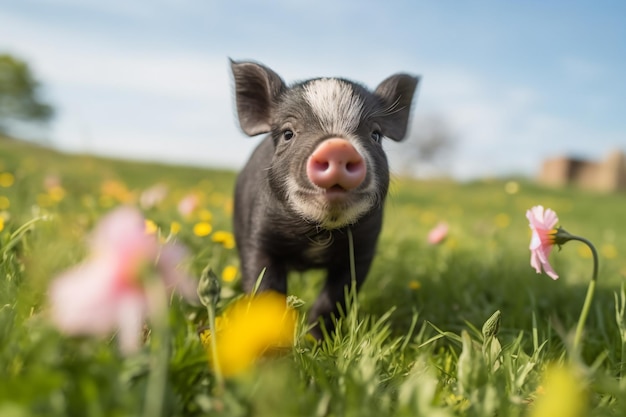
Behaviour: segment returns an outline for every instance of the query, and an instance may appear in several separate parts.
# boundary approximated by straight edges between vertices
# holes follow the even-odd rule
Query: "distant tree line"
[[[35,77],[28,64],[24,61],[9,54],[0,54],[0,133],[8,134],[13,123],[36,122],[47,122],[53,117],[54,109],[41,98],[41,84]]]
[[[415,176],[445,176],[449,173],[450,165],[454,158],[454,153],[459,139],[449,122],[440,115],[432,114],[421,115],[414,123],[410,134],[402,148],[401,164],[403,165],[404,174]]]

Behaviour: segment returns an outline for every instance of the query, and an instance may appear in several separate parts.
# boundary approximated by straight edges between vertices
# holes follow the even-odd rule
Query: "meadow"
[[[115,333],[104,337],[68,336],[53,325],[49,316],[49,286],[56,277],[88,257],[88,237],[103,216],[122,205],[138,206],[146,220],[146,231],[162,241],[186,246],[190,256],[185,266],[196,281],[210,268],[220,283],[218,314],[241,295],[236,249],[231,238],[233,172],[63,154],[25,143],[0,137],[0,413],[2,417],[35,416],[125,416],[148,415],[149,404],[159,404],[158,413],[170,416],[537,416],[626,416],[626,194],[596,194],[574,189],[548,189],[523,179],[493,179],[469,182],[425,181],[394,177],[385,212],[385,223],[372,269],[358,297],[349,294],[348,316],[340,318],[337,331],[318,344],[307,337],[303,319],[324,278],[318,270],[289,276],[289,292],[300,315],[293,346],[271,351],[241,372],[221,380],[211,366],[199,333],[208,323],[207,308],[172,295],[167,317],[168,339],[151,338],[151,323],[146,322],[141,349],[129,355],[120,351]],[[538,204],[555,209],[562,227],[593,242],[598,250],[600,265],[597,287],[579,348],[572,342],[592,271],[591,252],[579,242],[569,242],[549,258],[560,277],[557,281],[530,268],[528,209]],[[447,237],[440,244],[428,244],[427,233],[441,221],[450,225]],[[165,377],[160,392],[151,385],[151,375],[164,363]]]

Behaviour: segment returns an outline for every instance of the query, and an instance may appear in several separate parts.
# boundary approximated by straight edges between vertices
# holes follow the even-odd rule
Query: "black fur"
[[[379,129],[383,135],[398,141],[403,139],[406,133],[412,99],[419,79],[408,75],[399,74],[388,78],[372,93],[357,84],[341,79],[363,102],[362,118],[354,132],[329,132],[324,130],[305,99],[305,88],[310,81],[287,87],[278,75],[264,66],[249,62],[230,62],[234,77],[237,110],[242,131],[251,136],[263,133],[270,133],[259,145],[238,177],[235,194],[234,230],[240,256],[244,290],[251,291],[261,272],[265,270],[259,289],[287,293],[287,271],[323,268],[328,272],[326,282],[310,313],[310,323],[317,323],[321,317],[328,332],[334,328],[332,317],[345,302],[345,287],[351,284],[350,259],[347,227],[351,229],[353,235],[357,289],[361,286],[370,268],[382,222],[383,206],[389,183],[389,168],[381,144],[371,139],[372,128]],[[297,210],[294,195],[309,204],[318,204],[320,191],[307,179],[306,162],[309,156],[321,142],[328,137],[349,136],[367,156],[368,165],[366,177],[362,185],[348,192],[343,203],[331,207],[324,215],[341,217],[341,212],[353,203],[365,198],[371,201],[371,207],[354,222],[331,228],[325,227],[319,222],[305,217]],[[287,128],[295,133],[295,139],[287,140],[282,135]],[[319,339],[323,333],[317,325],[311,332]],[[287,179],[298,186],[290,194]]]

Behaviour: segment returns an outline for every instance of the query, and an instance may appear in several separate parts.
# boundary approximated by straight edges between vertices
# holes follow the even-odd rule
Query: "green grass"
[[[589,408],[579,415],[626,416],[626,321],[622,286],[626,275],[626,195],[595,194],[572,189],[545,189],[525,180],[515,180],[520,188],[513,194],[505,179],[473,182],[419,181],[395,178],[387,205],[385,224],[372,270],[356,302],[351,302],[336,334],[318,346],[301,336],[291,352],[262,359],[249,371],[228,381],[220,393],[197,334],[198,327],[206,324],[206,311],[175,299],[170,310],[171,348],[165,394],[166,416],[527,416],[532,412],[534,400],[551,392],[542,386],[542,375],[550,362],[568,363],[582,374],[580,384],[589,395]],[[168,236],[172,221],[182,226],[175,238],[191,250],[191,271],[197,277],[208,264],[219,276],[226,266],[238,266],[237,252],[192,232],[200,217],[185,218],[177,212],[177,204],[187,193],[197,193],[214,229],[229,231],[235,173],[62,154],[0,137],[0,173],[10,173],[14,183],[0,185],[0,215],[4,220],[0,243],[0,416],[136,416],[142,412],[150,369],[150,342],[136,355],[121,357],[114,339],[68,338],[61,335],[48,322],[46,293],[49,282],[62,271],[80,262],[86,255],[85,239],[99,219],[116,205],[137,202],[142,191],[159,182],[168,186],[168,196],[158,207],[143,210],[146,217],[156,223],[162,236]],[[529,266],[527,208],[539,204],[555,209],[565,230],[592,240],[600,252],[600,277],[580,353],[571,350],[571,341],[591,275],[592,261],[578,241],[554,251],[550,261],[561,276],[557,281],[536,273]],[[290,292],[303,300],[302,313],[311,305],[322,281],[321,273],[314,271],[290,276]],[[427,245],[426,233],[441,220],[450,224],[450,233],[443,245]],[[482,325],[498,309],[502,314],[496,342],[483,338]],[[221,308],[241,292],[237,280],[223,284]],[[43,184],[53,176],[59,180],[62,189],[47,190]]]

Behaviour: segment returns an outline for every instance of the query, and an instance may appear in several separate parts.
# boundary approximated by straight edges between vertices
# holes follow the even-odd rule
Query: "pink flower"
[[[549,263],[548,257],[555,242],[554,234],[556,233],[555,227],[558,221],[558,217],[554,211],[550,209],[544,210],[544,206],[536,206],[527,211],[526,216],[530,223],[529,225],[532,231],[531,241],[529,248],[531,252],[531,259],[530,263],[537,273],[541,273],[542,268],[548,276],[554,279],[559,278]]]
[[[441,222],[431,230],[428,235],[427,240],[429,244],[434,245],[441,243],[447,236],[449,229],[447,223]]]
[[[178,210],[181,215],[185,217],[189,217],[199,206],[200,202],[198,196],[193,193],[188,194],[180,200],[178,206]]]
[[[129,207],[121,207],[105,216],[97,226],[90,240],[91,257],[79,265],[63,273],[53,281],[49,290],[52,321],[61,332],[70,335],[90,335],[103,336],[118,329],[118,342],[123,353],[130,353],[140,348],[143,323],[147,316],[157,313],[159,307],[152,302],[144,285],[145,279],[154,276],[160,277],[170,293],[175,288],[188,299],[195,299],[195,283],[175,268],[185,256],[185,249],[171,244],[161,246],[154,235],[146,234],[143,217],[137,210]]]
[[[143,209],[149,209],[154,207],[158,205],[166,198],[168,190],[166,185],[161,184],[157,184],[143,191],[140,196],[140,204]]]

